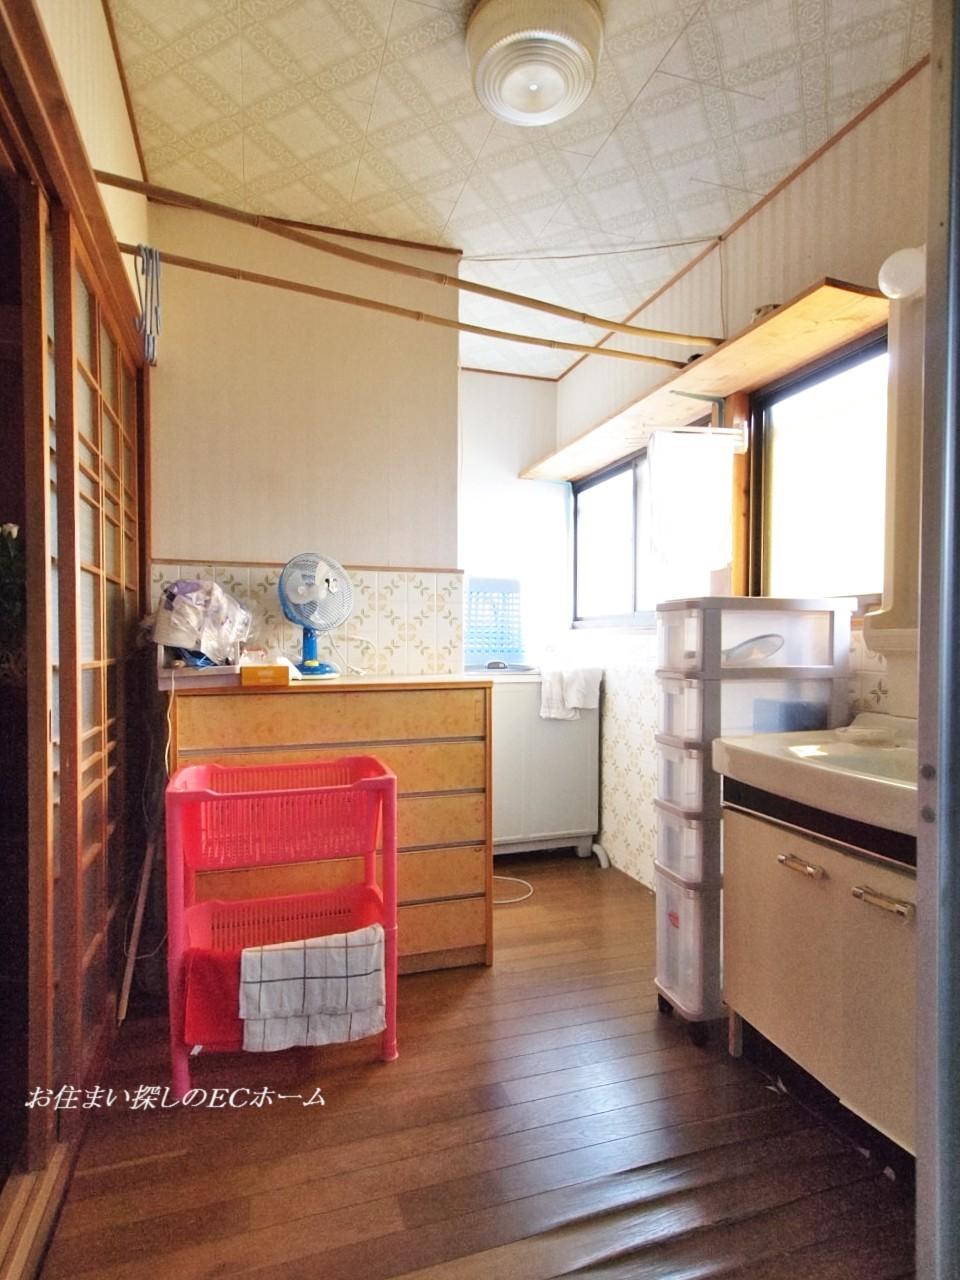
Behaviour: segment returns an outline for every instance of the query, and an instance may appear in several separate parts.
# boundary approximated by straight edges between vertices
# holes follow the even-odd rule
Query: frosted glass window
[[[634,610],[635,570],[635,525],[634,502],[635,483],[633,466],[629,466],[578,491],[576,495],[576,617],[584,619],[631,614]]]
[[[764,510],[765,516],[764,593],[787,597],[879,594],[883,588],[888,356],[884,353],[865,359],[768,405],[764,421]]]

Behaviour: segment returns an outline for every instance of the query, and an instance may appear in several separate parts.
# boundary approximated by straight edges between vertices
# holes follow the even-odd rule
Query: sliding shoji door
[[[36,188],[22,183],[20,206],[23,311],[22,357],[26,493],[29,846],[29,1088],[89,1085],[108,1041],[122,956],[126,880],[136,865],[136,850],[127,848],[124,819],[126,754],[132,738],[126,723],[128,672],[141,601],[140,586],[138,373],[99,297],[94,276],[67,213],[49,208]],[[28,1165],[42,1168],[58,1138],[69,1137],[80,1112],[47,1107],[29,1111]]]
[[[137,373],[123,351],[96,291],[92,272],[65,219],[57,220],[59,315],[63,323],[58,364],[58,387],[71,412],[61,417],[58,435],[64,455],[70,455],[71,493],[60,498],[65,518],[75,537],[64,562],[65,579],[61,599],[64,658],[64,679],[70,706],[63,723],[78,764],[64,808],[64,842],[74,860],[76,884],[73,920],[77,1017],[73,1058],[81,1079],[95,1063],[113,1012],[117,973],[122,956],[124,885],[128,869],[124,822],[125,749],[128,745],[125,689],[139,610]]]

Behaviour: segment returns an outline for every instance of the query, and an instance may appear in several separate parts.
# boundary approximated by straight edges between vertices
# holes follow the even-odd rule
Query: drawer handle
[[[778,863],[788,869],[804,875],[815,880],[823,877],[825,873],[823,868],[817,865],[806,861],[792,854],[780,854],[777,858]]]
[[[867,886],[863,885],[852,888],[852,895],[866,904],[896,915],[905,920],[910,920],[914,918],[916,909],[913,903],[897,899],[873,890]]]

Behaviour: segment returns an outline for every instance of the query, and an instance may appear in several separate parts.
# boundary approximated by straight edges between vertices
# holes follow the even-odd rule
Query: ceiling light
[[[594,83],[603,34],[603,19],[595,0],[481,0],[468,19],[466,38],[467,55],[478,100],[491,114],[508,123],[524,126],[546,125],[565,118],[585,101]]]

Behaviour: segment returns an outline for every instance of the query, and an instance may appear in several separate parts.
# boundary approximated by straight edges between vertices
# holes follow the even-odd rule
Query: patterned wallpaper
[[[602,703],[601,772],[601,842],[614,866],[652,888],[656,837],[655,796],[657,766],[655,736],[657,724],[656,637],[651,632],[618,639],[604,674],[604,691]]]
[[[354,610],[347,623],[332,634],[344,657],[338,658],[329,642],[319,637],[320,658],[348,664],[376,674],[435,674],[461,671],[463,663],[463,580],[460,572],[403,571],[395,569],[347,568],[354,590]],[[277,585],[282,565],[252,567],[219,563],[173,564],[154,561],[151,576],[151,604],[154,608],[164,583],[180,578],[212,578],[253,612],[253,627],[247,647],[281,651],[294,660],[299,659],[302,632],[282,616],[277,595]]]

